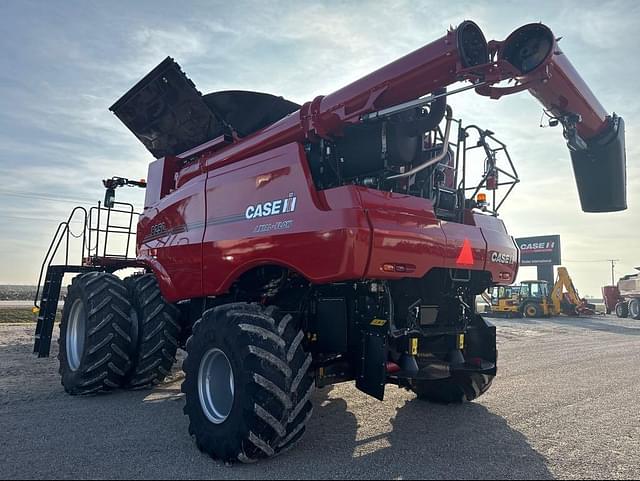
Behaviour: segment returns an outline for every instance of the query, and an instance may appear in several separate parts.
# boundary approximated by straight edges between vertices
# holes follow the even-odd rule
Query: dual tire
[[[629,306],[630,305],[625,302],[620,302],[616,305],[615,309],[616,315],[619,318],[628,318],[629,316]]]
[[[311,397],[315,383],[310,371],[312,358],[303,348],[305,337],[295,317],[276,308],[244,303],[234,303],[207,310],[195,325],[186,345],[187,355],[183,367],[185,374],[182,390],[186,396],[185,414],[190,418],[189,430],[200,450],[217,459],[249,463],[283,453],[295,445],[302,437],[312,413]],[[122,280],[106,272],[92,272],[76,276],[69,288],[60,328],[59,350],[60,372],[65,390],[71,395],[86,395],[118,388],[140,388],[158,383],[168,375],[175,359],[181,333],[177,309],[163,300],[155,278],[152,274],[138,275]]]
[[[101,272],[91,272],[76,276],[69,287],[60,327],[59,350],[60,372],[63,386],[68,393],[74,395],[83,395],[120,388],[140,388],[158,383],[168,375],[175,358],[180,331],[177,309],[163,300],[155,277],[151,274],[133,276],[123,281],[112,274]]]

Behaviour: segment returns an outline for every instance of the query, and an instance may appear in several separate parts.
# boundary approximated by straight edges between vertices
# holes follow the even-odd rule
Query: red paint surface
[[[320,284],[348,280],[418,278],[437,267],[457,268],[456,262],[465,239],[469,239],[473,247],[474,264],[465,268],[490,271],[495,281],[501,283],[499,274],[505,267],[487,263],[487,250],[491,249],[517,256],[515,245],[499,220],[478,214],[467,216],[473,220],[481,216],[480,226],[444,222],[437,219],[429,200],[354,186],[346,186],[319,192],[313,187],[302,145],[293,143],[206,173],[206,164],[202,163],[202,172],[162,199],[156,207],[145,210],[139,226],[140,259],[157,272],[163,293],[170,301],[224,293],[238,276],[256,266],[274,264],[295,270],[314,283]],[[297,199],[295,212],[248,220],[243,216],[248,206],[284,198],[293,192]],[[385,272],[381,266],[389,263],[413,267],[399,272]],[[261,232],[259,226],[288,223],[286,228]],[[152,235],[152,228],[164,224],[166,235]],[[515,277],[516,265],[506,266]],[[491,233],[486,241],[483,231]]]

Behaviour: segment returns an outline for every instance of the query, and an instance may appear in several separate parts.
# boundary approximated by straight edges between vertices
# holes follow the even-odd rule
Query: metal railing
[[[494,133],[474,125],[463,127],[459,120],[458,141],[456,145],[456,170],[455,181],[458,191],[464,199],[475,199],[476,195],[483,189],[491,191],[492,195],[491,209],[485,207],[486,211],[497,216],[499,210],[520,181],[517,171],[505,144],[495,137]],[[468,169],[469,165],[468,154],[475,149],[482,149],[485,155],[484,171],[479,182],[471,186],[467,185]],[[478,139],[476,145],[468,145],[469,136],[472,131],[476,132]],[[492,187],[488,185],[488,180],[492,177],[497,179],[498,175],[507,179],[495,183]],[[497,191],[499,187],[508,187],[507,191],[498,196]],[[498,161],[502,163],[502,167],[498,165]],[[501,162],[499,156],[503,157]]]
[[[132,239],[136,234],[134,222],[134,217],[138,215],[132,204],[116,202],[113,208],[104,208],[99,201],[97,206],[87,209],[81,206],[74,207],[67,220],[59,224],[52,239],[40,269],[34,305],[39,308],[38,302],[41,291],[43,278],[50,267],[64,247],[64,266],[99,266],[102,259],[130,260],[135,258],[135,253],[130,255],[131,246],[136,246]],[[115,237],[124,237],[123,248],[115,253],[109,250],[110,241]],[[71,252],[73,239],[81,240],[80,256]],[[123,216],[128,220],[121,224],[114,224],[114,216]],[[71,224],[79,221],[81,225],[81,230],[77,232],[72,231]]]
[[[92,207],[89,212],[88,235],[88,244],[87,258],[107,258],[130,259],[129,253],[131,246],[131,238],[135,236],[134,223],[134,216],[137,215],[132,204],[127,203],[115,202],[114,206],[121,206],[121,208],[113,208],[105,209],[99,202],[97,207]],[[108,250],[110,236],[125,236],[125,248],[119,253],[114,254]],[[124,215],[129,221],[123,225],[112,224],[114,215]],[[102,225],[102,213],[106,210],[106,222]],[[102,246],[102,254],[99,253]]]

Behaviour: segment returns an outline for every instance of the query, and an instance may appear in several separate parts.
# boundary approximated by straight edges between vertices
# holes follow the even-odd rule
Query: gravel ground
[[[349,383],[315,393],[315,413],[303,442],[293,451],[276,459],[249,466],[223,466],[198,452],[187,433],[187,420],[182,414],[183,400],[180,394],[180,372],[168,383],[152,391],[121,392],[89,398],[66,397],[58,381],[56,358],[37,360],[31,356],[33,325],[0,325],[0,476],[4,478],[155,478],[259,479],[276,478],[367,478],[508,478],[517,479],[574,478],[640,478],[640,322],[609,318],[495,321],[499,328],[500,371],[492,389],[477,402],[462,406],[446,407],[419,402],[410,393],[391,387],[383,404],[360,393]]]

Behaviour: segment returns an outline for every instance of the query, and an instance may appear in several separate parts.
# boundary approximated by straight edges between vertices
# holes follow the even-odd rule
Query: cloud
[[[546,1],[524,8],[521,2],[467,1],[445,3],[401,0],[356,2],[338,1],[306,2],[220,2],[198,1],[165,3],[146,1],[125,4],[74,2],[59,3],[28,1],[4,2],[0,8],[0,25],[4,33],[0,61],[0,175],[8,186],[0,188],[0,230],[0,282],[33,282],[40,252],[43,256],[56,220],[65,216],[71,203],[8,195],[6,191],[41,194],[53,198],[101,199],[101,179],[115,175],[144,178],[150,154],[108,110],[110,105],[166,56],[174,56],[203,93],[224,89],[245,89],[273,92],[301,103],[330,92],[443,35],[448,27],[469,18],[478,22],[489,38],[502,39],[522,23],[543,20],[564,38],[561,45],[605,106],[620,112],[627,122],[627,147],[629,162],[629,212],[605,216],[590,216],[580,212],[568,154],[559,129],[539,129],[540,107],[526,92],[495,102],[469,92],[450,98],[457,116],[490,129],[507,144],[523,181],[503,209],[503,217],[513,234],[561,233],[567,259],[585,259],[603,256],[625,257],[621,270],[640,262],[633,227],[639,225],[640,166],[633,160],[640,157],[640,103],[636,97],[636,80],[640,75],[640,65],[634,61],[640,42],[635,31],[640,5],[633,1],[588,2]],[[574,276],[589,292],[596,293],[602,280],[591,266],[576,264]],[[141,203],[140,191],[125,190],[120,198]]]

